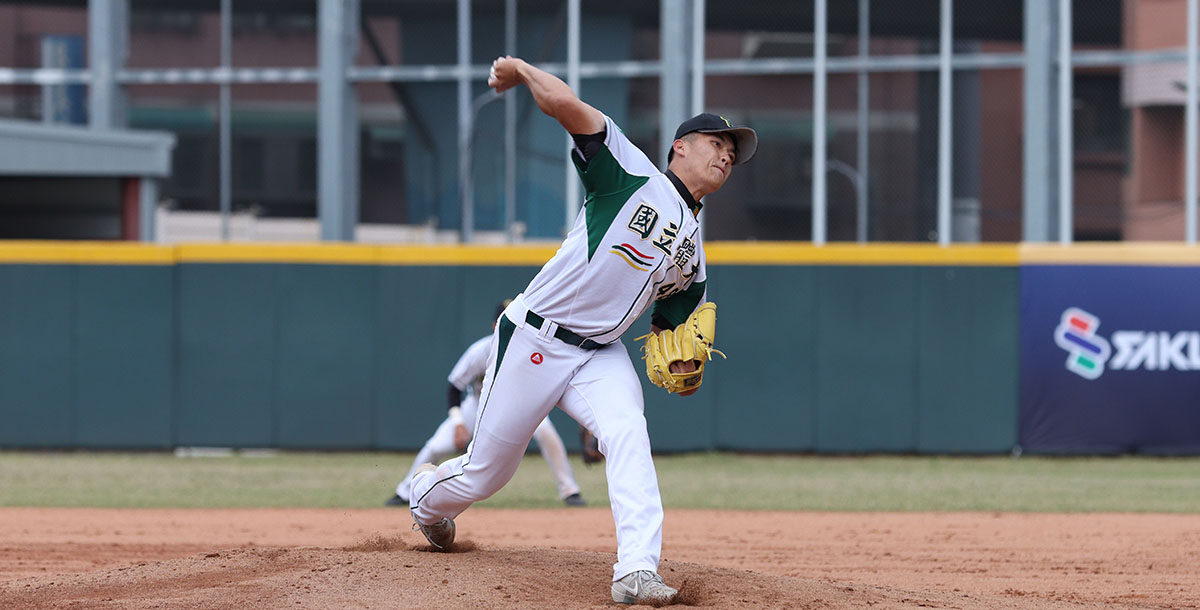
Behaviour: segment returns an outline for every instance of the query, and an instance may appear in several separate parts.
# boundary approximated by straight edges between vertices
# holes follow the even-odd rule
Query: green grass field
[[[1027,511],[1050,512],[1200,512],[1200,458],[896,457],[767,456],[715,453],[656,456],[660,485],[667,508],[693,508],[829,511]],[[196,457],[184,458],[165,453],[0,452],[0,506],[85,507],[312,507],[367,508],[380,506],[411,463],[412,453],[281,453],[265,456]],[[559,507],[550,472],[539,455],[529,454],[511,483],[481,506],[518,508]],[[591,505],[607,505],[607,491],[602,464],[588,469],[572,457],[577,477]]]

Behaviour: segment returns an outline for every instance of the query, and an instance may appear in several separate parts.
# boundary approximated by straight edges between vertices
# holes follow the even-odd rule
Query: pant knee
[[[603,428],[597,437],[606,456],[609,455],[609,449],[619,452],[625,451],[650,450],[650,445],[648,433],[644,416],[626,418],[613,422]]]

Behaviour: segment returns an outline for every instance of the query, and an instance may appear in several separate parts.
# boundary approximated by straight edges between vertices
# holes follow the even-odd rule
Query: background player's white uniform
[[[435,463],[458,453],[454,437],[455,427],[460,423],[465,425],[470,435],[474,436],[477,416],[480,387],[486,369],[493,335],[487,335],[474,342],[462,355],[450,373],[448,381],[465,394],[460,405],[461,417],[448,416],[440,425],[418,453],[410,470],[396,488],[396,495],[406,500],[410,497],[411,477],[417,466],[426,462]],[[546,460],[555,479],[560,499],[565,499],[581,492],[575,480],[563,441],[547,416],[538,425],[533,434],[542,455]]]
[[[603,147],[586,162],[572,153],[587,191],[586,207],[556,254],[505,311],[498,324],[484,381],[476,434],[466,454],[416,476],[410,499],[415,521],[429,526],[444,518],[453,519],[475,501],[491,496],[513,476],[532,432],[556,404],[597,436],[603,454],[618,542],[618,560],[614,567],[614,581],[641,570],[656,572],[660,557],[663,513],[644,415],[641,382],[619,337],[654,302],[654,314],[672,327],[682,322],[704,300],[706,270],[694,200],[676,177],[660,172],[646,156],[629,141],[611,119],[606,116]]]

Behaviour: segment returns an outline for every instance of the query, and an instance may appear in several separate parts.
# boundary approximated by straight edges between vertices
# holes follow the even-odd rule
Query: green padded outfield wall
[[[73,363],[74,345],[73,316],[75,309],[73,267],[62,265],[1,265],[0,270],[0,447],[67,447],[77,444]]]
[[[347,245],[177,245],[11,242],[0,245],[0,448],[162,448],[178,446],[278,447],[300,449],[417,449],[445,416],[446,376],[465,346],[488,333],[497,301],[520,291],[555,250],[547,247],[422,247]],[[668,395],[644,381],[647,421],[657,451],[726,450],[843,453],[874,452],[1001,453],[1016,445],[1019,254],[1017,246],[809,246],[801,244],[709,244],[710,299],[718,303],[718,345],[730,358],[710,365],[702,391],[689,398]],[[558,410],[552,416],[569,448],[577,447],[576,426]],[[640,367],[635,331],[623,339]]]
[[[175,296],[173,255],[169,250],[135,245],[61,247],[8,245],[0,267],[0,447],[168,448],[172,446],[175,421],[173,393]],[[75,257],[91,261],[88,265],[72,264]]]

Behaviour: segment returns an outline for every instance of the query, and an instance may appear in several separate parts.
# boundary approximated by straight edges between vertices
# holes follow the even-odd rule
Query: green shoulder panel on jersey
[[[606,232],[628,199],[649,180],[649,176],[637,176],[627,173],[606,146],[589,162],[582,161],[577,153],[572,152],[571,157],[586,189],[585,214],[588,242],[588,260],[590,261]]]
[[[652,310],[652,315],[661,315],[674,327],[685,322],[690,314],[695,310],[704,294],[706,282],[695,282],[687,289],[662,300],[655,301]]]

